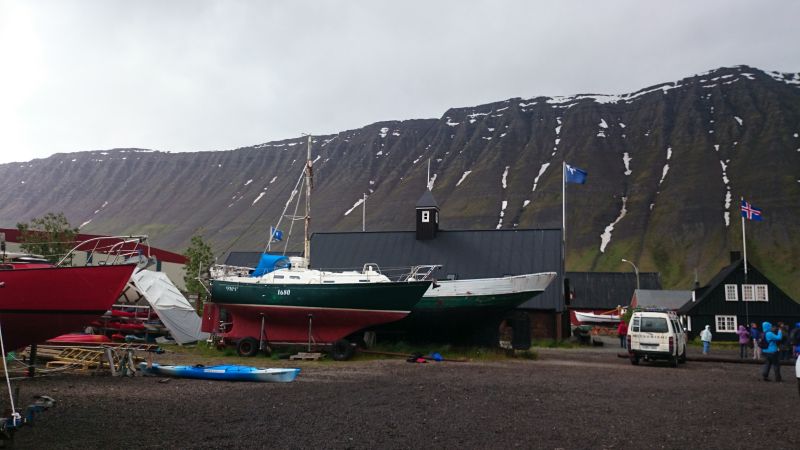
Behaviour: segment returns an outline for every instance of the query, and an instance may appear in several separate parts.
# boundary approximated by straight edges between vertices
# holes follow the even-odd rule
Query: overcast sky
[[[450,107],[471,106],[510,98],[595,93],[620,94],[724,66],[746,64],[766,70],[800,72],[800,1],[645,1],[361,0],[318,1],[86,0],[0,0],[0,163],[46,157],[54,153],[129,147],[174,151],[224,150],[298,136],[302,133],[328,134],[380,121],[440,117]]]

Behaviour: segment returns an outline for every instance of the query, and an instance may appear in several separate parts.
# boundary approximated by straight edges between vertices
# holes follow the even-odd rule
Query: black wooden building
[[[662,289],[658,272],[641,272],[637,275],[632,272],[567,272],[571,293],[569,297],[569,310],[602,312],[614,309],[620,306],[625,307],[629,306],[637,285],[642,289]]]
[[[735,332],[740,324],[747,326],[751,323],[756,323],[760,327],[763,321],[774,323],[781,321],[791,325],[800,321],[800,304],[790,297],[748,261],[747,272],[745,276],[745,266],[739,252],[731,252],[732,263],[720,271],[707,285],[694,290],[692,300],[683,306],[679,311],[692,337],[698,336],[706,325],[710,325],[714,340],[734,340],[738,338]]]

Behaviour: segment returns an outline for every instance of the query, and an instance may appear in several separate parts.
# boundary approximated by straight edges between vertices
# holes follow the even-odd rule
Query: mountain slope
[[[414,204],[425,188],[429,161],[434,194],[441,207],[443,229],[561,227],[561,165],[564,160],[589,172],[587,185],[567,185],[567,241],[569,270],[629,270],[619,259],[635,260],[642,271],[661,271],[665,287],[690,287],[696,273],[702,283],[727,262],[729,250],[741,250],[740,196],[764,210],[764,222],[747,224],[749,258],[785,289],[799,298],[800,230],[793,219],[800,211],[800,74],[769,73],[739,65],[621,95],[582,95],[554,98],[513,99],[473,107],[449,109],[441,118],[382,122],[328,136],[314,136],[312,148],[315,176],[312,229],[323,231],[361,230],[361,198],[367,192],[367,229],[372,230],[413,229]],[[199,229],[218,251],[263,249],[270,224],[277,220],[302,171],[306,150],[304,137],[228,151],[189,153],[168,153],[127,149],[62,154],[21,164],[0,164],[0,174],[8,186],[0,195],[0,225],[7,226],[53,211],[62,211],[86,233],[150,233],[154,244],[180,252]],[[291,247],[297,248],[303,222],[295,222]]]

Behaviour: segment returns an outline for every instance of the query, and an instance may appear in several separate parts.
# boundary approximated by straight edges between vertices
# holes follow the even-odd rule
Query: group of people
[[[754,321],[749,329],[740,324],[736,332],[740,346],[740,359],[748,358],[750,346],[752,349],[752,358],[756,360],[764,358],[765,362],[761,370],[761,376],[764,381],[770,381],[769,375],[772,371],[776,382],[782,381],[780,370],[780,361],[800,357],[800,322],[796,323],[794,328],[790,330],[787,324],[779,321],[776,325],[766,321],[759,327]],[[713,337],[708,324],[700,333],[700,337],[703,347],[703,354],[709,354],[711,343]],[[617,329],[622,349],[626,347],[627,324],[622,320]]]
[[[769,322],[763,322],[761,328],[753,322],[748,330],[744,325],[740,325],[736,333],[739,337],[738,341],[740,345],[740,358],[745,359],[749,352],[749,348],[752,347],[752,359],[759,359],[766,356],[765,353],[775,353],[779,360],[788,360],[792,358],[796,358],[800,352],[800,322],[796,323],[794,328],[790,330],[789,326],[783,322],[779,322],[774,325]],[[769,332],[773,332],[777,338],[775,351],[767,351],[768,344],[764,343],[760,346],[759,344]]]
[[[796,323],[794,328],[790,331],[788,325],[782,322],[775,324],[765,321],[759,329],[756,323],[752,323],[750,329],[746,329],[742,324],[737,331],[740,347],[740,358],[747,358],[748,348],[752,345],[752,359],[764,358],[765,362],[761,370],[761,376],[764,381],[770,381],[769,375],[772,370],[776,382],[782,381],[780,370],[780,360],[787,360],[800,354],[800,322]]]

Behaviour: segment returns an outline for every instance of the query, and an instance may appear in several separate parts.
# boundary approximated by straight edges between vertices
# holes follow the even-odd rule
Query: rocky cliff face
[[[798,266],[800,259],[800,233],[794,219],[800,215],[800,74],[769,73],[739,65],[617,96],[593,95],[553,98],[512,99],[474,107],[450,109],[439,119],[382,122],[328,136],[314,136],[312,147],[315,177],[312,228],[321,231],[361,230],[361,198],[367,193],[367,230],[401,230],[414,228],[414,204],[424,190],[430,160],[430,184],[441,209],[441,225],[443,229],[561,227],[561,166],[563,160],[590,173],[586,185],[567,185],[567,265],[569,270],[629,270],[620,258],[636,261],[642,271],[660,271],[665,286],[688,288],[696,274],[703,283],[727,262],[729,250],[741,250],[740,196],[764,210],[764,222],[747,224],[749,259],[793,295],[800,297]],[[0,165],[0,176],[7,184],[0,196],[0,225],[7,226],[52,212],[62,212],[86,233],[147,233],[157,246],[182,252],[192,235],[200,230],[217,251],[263,249],[270,225],[277,221],[302,171],[306,155],[305,137],[219,152],[176,153],[127,149],[61,154],[31,162]],[[296,221],[290,247],[297,249],[302,237],[302,221]],[[288,234],[289,223],[284,219],[281,229]]]

